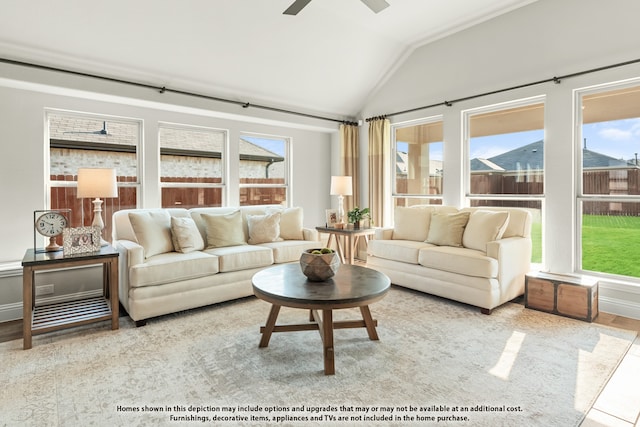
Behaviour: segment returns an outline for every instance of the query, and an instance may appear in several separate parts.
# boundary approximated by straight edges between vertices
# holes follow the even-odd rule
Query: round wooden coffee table
[[[259,298],[272,304],[266,325],[260,328],[262,335],[259,347],[267,347],[273,332],[282,332],[318,330],[322,339],[324,351],[324,371],[326,375],[335,374],[333,330],[338,329],[365,327],[371,340],[379,340],[376,330],[377,321],[372,318],[368,305],[383,298],[390,288],[390,279],[382,273],[365,267],[345,264],[341,265],[336,275],[324,282],[309,282],[298,264],[284,264],[265,269],[255,274],[252,279],[254,294]],[[309,323],[299,324],[275,325],[281,306],[310,310]],[[332,310],[359,307],[362,315],[362,320],[340,321],[334,322]],[[322,316],[318,315],[321,310]]]

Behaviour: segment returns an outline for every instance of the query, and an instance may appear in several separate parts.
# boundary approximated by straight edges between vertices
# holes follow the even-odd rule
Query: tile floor
[[[637,337],[632,346],[597,399],[594,405],[580,427],[640,427],[640,337]],[[640,321],[606,313],[600,313],[595,323],[633,330],[640,331]]]

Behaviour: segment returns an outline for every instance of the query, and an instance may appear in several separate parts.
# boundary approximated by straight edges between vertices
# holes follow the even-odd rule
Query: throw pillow
[[[242,214],[240,210],[227,214],[203,214],[201,215],[204,220],[207,238],[207,247],[211,248],[242,245],[246,245],[244,234],[242,220]]]
[[[392,240],[401,240],[424,241],[428,235],[432,209],[426,208],[396,207],[394,211],[394,228],[392,236]]]
[[[193,219],[185,217],[171,217],[171,227],[173,243],[176,251],[183,253],[187,253],[204,249],[204,241]]]
[[[284,209],[277,207],[268,207],[266,211],[268,213],[272,213],[277,212],[281,213],[280,224],[280,237],[285,240],[304,240],[303,231],[303,209],[299,207],[286,208]]]
[[[463,212],[448,214],[433,212],[431,219],[428,236],[426,242],[436,245],[443,246],[451,246],[458,247],[462,246],[462,237],[469,218],[469,212]]]
[[[272,214],[260,215],[247,215],[247,221],[249,236],[248,244],[254,244],[265,243],[284,240],[280,236],[280,227],[281,213],[270,213]]]
[[[128,213],[128,217],[138,242],[144,249],[145,258],[159,254],[174,251],[171,234],[171,217],[169,213],[165,211],[157,210],[159,211],[132,212]]]
[[[467,225],[465,229],[462,242],[464,247],[478,250],[486,252],[486,245],[488,242],[500,239],[504,233],[508,223],[509,217],[509,212],[505,211],[492,211],[479,209],[472,212]]]

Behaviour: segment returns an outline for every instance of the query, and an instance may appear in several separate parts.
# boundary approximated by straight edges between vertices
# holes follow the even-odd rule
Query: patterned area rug
[[[121,330],[111,331],[107,323],[34,337],[34,349],[22,351],[22,339],[0,344],[2,388],[0,392],[0,426],[46,426],[269,425],[339,425],[578,426],[637,334],[526,309],[521,304],[507,303],[486,317],[475,308],[396,287],[383,299],[370,307],[378,322],[379,341],[370,341],[364,328],[335,331],[336,376],[324,376],[321,341],[316,331],[273,334],[268,348],[258,349],[259,329],[266,319],[270,305],[253,297],[154,319],[143,328],[135,328],[128,317],[121,318]],[[279,323],[300,323],[309,318],[304,310],[282,308]],[[359,318],[358,309],[336,311],[334,319]]]

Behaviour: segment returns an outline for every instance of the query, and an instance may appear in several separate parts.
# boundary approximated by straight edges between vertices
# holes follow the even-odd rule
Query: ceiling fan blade
[[[388,7],[390,5],[384,0],[361,0],[364,4],[370,8],[376,14]]]
[[[296,15],[305,7],[309,4],[311,0],[295,0],[283,13],[283,14],[288,15]]]

